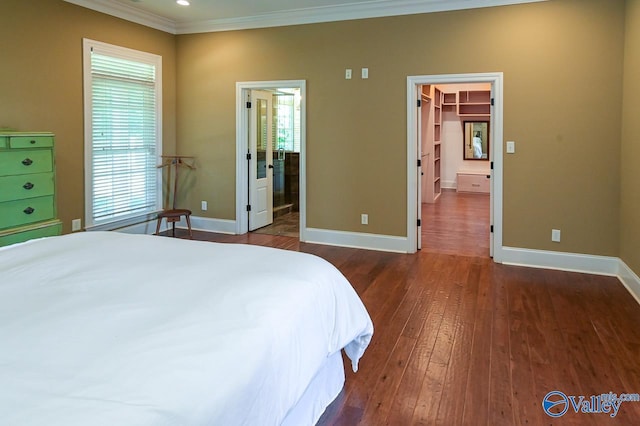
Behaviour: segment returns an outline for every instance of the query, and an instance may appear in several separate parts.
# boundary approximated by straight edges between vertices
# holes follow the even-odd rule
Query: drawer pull
[[[30,140],[31,145],[32,144],[36,144],[36,140]]]
[[[22,161],[22,164],[26,166],[31,166],[29,165],[33,164],[33,161],[31,159],[27,158]]]
[[[31,207],[29,207],[22,211],[26,214],[29,215],[31,215],[35,210],[35,209]]]
[[[34,186],[35,185],[30,182],[28,182],[23,185],[23,187],[24,189],[29,190],[33,189]]]
[[[472,184],[473,187],[480,187],[480,184]]]

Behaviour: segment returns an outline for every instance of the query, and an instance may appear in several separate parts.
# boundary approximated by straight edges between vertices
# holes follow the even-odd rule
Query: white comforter
[[[104,232],[91,232],[41,239],[0,250],[0,425],[278,425],[302,394],[318,368],[328,356],[344,347],[355,369],[373,333],[371,320],[352,287],[337,269],[324,260],[308,254],[254,246],[190,241],[168,238]]]

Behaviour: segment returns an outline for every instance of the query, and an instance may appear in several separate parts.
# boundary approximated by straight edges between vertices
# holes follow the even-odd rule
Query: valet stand
[[[189,238],[192,239],[192,233],[190,219],[191,211],[187,209],[176,209],[176,202],[178,186],[178,168],[181,166],[185,166],[191,169],[195,169],[195,166],[184,161],[185,159],[189,159],[193,160],[194,157],[188,156],[176,156],[162,155],[162,164],[156,167],[161,168],[168,167],[168,181],[171,186],[171,170],[174,169],[173,196],[171,209],[166,209],[159,213],[157,217],[157,225],[155,235],[159,235],[162,219],[166,219],[167,223],[172,225],[172,236],[175,237],[175,223],[180,221],[182,216],[185,217],[188,228]]]

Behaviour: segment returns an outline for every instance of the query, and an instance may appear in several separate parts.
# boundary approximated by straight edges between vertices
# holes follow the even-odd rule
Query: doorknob
[[[275,167],[271,164],[269,164],[268,167],[269,169],[273,169]]]

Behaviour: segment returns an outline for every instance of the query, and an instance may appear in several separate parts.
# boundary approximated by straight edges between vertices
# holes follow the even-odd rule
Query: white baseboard
[[[394,252],[407,253],[407,237],[402,237],[363,233],[307,228],[304,233],[305,242],[336,246]]]
[[[501,259],[503,264],[507,264],[579,272],[613,276],[617,276],[619,269],[619,258],[615,257],[601,256],[549,251],[508,247],[502,247],[501,252]]]
[[[236,226],[236,222],[232,220],[215,219],[193,216],[190,217],[192,230],[195,230],[211,232],[227,234],[235,234]],[[153,220],[117,229],[118,232],[137,234],[152,234],[156,232],[157,220]],[[176,228],[181,229],[187,229],[187,225],[185,219],[183,218],[178,222],[176,222]],[[172,229],[167,225],[166,221],[163,221],[160,228],[160,232],[164,232]]]
[[[191,216],[191,221],[192,229],[202,231],[229,234],[236,234],[236,220],[229,220],[209,218],[195,216]],[[179,223],[180,228],[187,228],[185,220],[181,220]]]
[[[616,276],[640,305],[640,279],[636,273],[628,267],[624,261],[617,257],[590,255],[549,251],[502,247],[502,263],[513,265],[560,270],[611,276]]]
[[[625,262],[619,259],[619,270],[618,277],[623,284],[631,294],[635,297],[636,301],[640,304],[640,277],[632,270],[628,266]]]
[[[442,181],[441,182],[441,188],[444,189],[456,189],[457,187],[457,183],[455,180],[451,181],[444,180]]]

